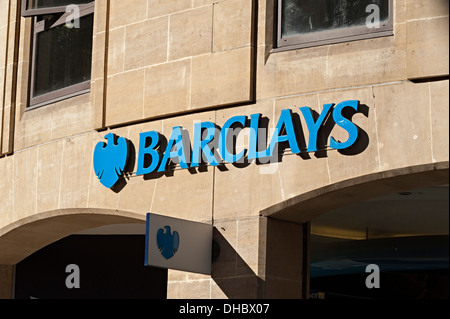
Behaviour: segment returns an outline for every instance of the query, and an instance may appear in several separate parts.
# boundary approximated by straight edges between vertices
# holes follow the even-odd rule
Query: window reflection
[[[355,26],[364,26],[368,17],[372,11],[366,9],[370,5],[376,5],[379,9],[380,23],[388,21],[389,7],[389,0],[291,0],[284,0],[282,3],[282,37],[334,29],[354,27]]]

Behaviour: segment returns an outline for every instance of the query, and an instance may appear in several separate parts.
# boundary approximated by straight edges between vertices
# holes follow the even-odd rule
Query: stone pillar
[[[308,256],[307,258],[309,230],[306,225],[297,224],[270,219],[266,218],[262,218],[260,224],[260,256],[259,277],[263,279],[264,285],[263,298],[272,299],[280,298],[289,299],[306,298],[309,294],[307,286],[308,282]]]
[[[212,276],[213,282],[211,288],[211,298],[250,299],[263,298],[264,286],[263,278],[259,277],[260,251],[260,230],[261,218],[257,217],[250,217],[231,220],[221,221],[214,222],[214,229],[213,238],[220,248],[219,254],[216,260],[212,264]]]
[[[257,217],[216,223],[214,231],[214,240],[220,245],[220,256],[213,262],[212,275],[211,298],[256,298],[260,299],[269,298],[283,298],[287,299],[301,298],[308,295],[307,280],[302,279],[307,277],[308,265],[307,249],[308,229],[303,225],[274,220],[264,217]]]
[[[13,297],[14,273],[14,266],[8,265],[0,265],[0,299],[12,299]]]
[[[212,272],[211,276],[172,270],[168,272],[168,287],[167,298],[172,299],[184,298],[215,299],[274,299],[278,298],[289,299],[303,298],[309,295],[308,288],[308,265],[309,259],[307,255],[308,249],[309,232],[308,225],[290,223],[263,217],[249,217],[227,220],[215,221],[213,239],[220,248],[220,252],[212,262]]]

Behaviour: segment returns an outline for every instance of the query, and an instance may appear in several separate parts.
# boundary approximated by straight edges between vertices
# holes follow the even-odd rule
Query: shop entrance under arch
[[[449,295],[449,190],[448,184],[416,189],[408,189],[347,206],[324,213],[311,221],[310,250],[310,286],[312,298],[342,299],[446,299]]]
[[[448,276],[449,260],[448,233],[449,221],[448,162],[405,167],[358,176],[303,193],[260,211],[262,217],[294,224],[304,225],[308,231],[308,236],[303,238],[302,253],[303,259],[302,286],[304,298],[398,298],[402,299],[415,298],[448,298]],[[402,274],[403,277],[409,276],[409,285],[413,281],[422,286],[430,285],[435,287],[428,292],[418,289],[408,294],[403,282],[403,292],[393,289],[368,289],[365,282],[370,273],[366,271],[366,267],[377,263],[380,267],[380,273],[391,270],[381,278],[381,287],[385,288],[399,286],[394,279],[388,279],[392,275],[392,269],[401,269],[401,262],[405,267],[401,270],[413,269],[421,272]],[[383,242],[390,247],[395,247],[405,254],[389,255],[383,248]],[[397,226],[410,224],[414,220],[414,227],[404,230]],[[396,197],[401,199],[395,206],[391,205]],[[354,277],[339,277],[347,272]],[[435,276],[427,282],[423,279]],[[379,226],[387,228],[380,231]],[[390,207],[389,211],[382,207]],[[432,255],[429,248],[433,248]]]
[[[15,265],[14,299],[165,299],[167,294],[167,280],[168,270],[164,269],[144,266],[145,230],[141,224],[122,224],[91,229],[67,236],[39,250]]]
[[[5,298],[28,299],[79,299],[141,298],[162,299],[167,297],[167,270],[144,267],[145,227],[145,215],[118,211],[83,209],[68,209],[39,214],[19,221],[1,230],[0,243],[0,297]]]

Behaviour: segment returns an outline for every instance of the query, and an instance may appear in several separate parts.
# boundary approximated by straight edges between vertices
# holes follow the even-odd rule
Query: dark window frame
[[[58,6],[45,8],[31,9],[27,9],[27,2],[30,0],[22,0],[21,11],[21,15],[24,17],[32,17],[36,16],[49,14],[62,13],[66,11],[66,6]],[[92,1],[91,3],[84,4],[80,4],[79,7],[81,8],[86,5],[89,5],[95,1],[93,0]]]
[[[60,89],[49,92],[38,96],[34,96],[35,86],[37,47],[37,35],[40,33],[62,25],[66,23],[66,19],[72,12],[66,12],[66,6],[62,7],[56,7],[41,9],[37,9],[27,10],[26,15],[23,14],[25,5],[27,0],[22,0],[22,16],[32,16],[33,18],[32,45],[31,49],[30,62],[31,67],[30,72],[29,102],[25,110],[30,110],[83,94],[89,93],[91,89],[91,81],[90,79],[86,81]],[[95,1],[88,3],[79,5],[80,11],[80,19],[89,15],[94,14]],[[55,14],[55,19],[51,20],[44,19],[39,22],[37,16],[46,15],[49,14]]]
[[[278,0],[275,6],[275,16],[276,20],[274,33],[275,35],[273,52],[292,50],[317,46],[347,42],[373,38],[391,36],[393,35],[393,18],[394,14],[393,9],[393,0],[388,0],[388,4],[389,16],[386,24],[377,29],[370,29],[365,26],[359,26],[321,31],[315,33],[301,34],[284,38],[282,36],[282,5],[284,0]]]

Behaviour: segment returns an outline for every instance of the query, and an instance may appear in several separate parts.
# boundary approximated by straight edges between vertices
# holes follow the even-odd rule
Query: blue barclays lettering
[[[299,135],[304,135],[298,119],[300,114],[293,113],[291,109],[282,109],[268,145],[268,127],[264,127],[263,119],[261,114],[243,115],[234,116],[228,119],[221,128],[209,121],[194,123],[192,147],[188,131],[179,126],[173,127],[168,141],[159,132],[153,131],[140,133],[138,150],[136,175],[144,175],[156,172],[164,172],[168,170],[170,163],[176,163],[183,169],[199,167],[202,163],[216,166],[226,163],[240,163],[257,159],[266,160],[278,155],[278,148],[281,143],[294,154],[314,152],[318,151],[319,132],[331,118],[337,126],[348,132],[348,139],[344,141],[336,141],[331,135],[329,145],[331,149],[342,150],[347,149],[354,145],[359,135],[359,129],[344,111],[358,112],[360,104],[359,100],[349,100],[336,104],[325,104],[321,113],[315,116],[309,107],[300,107],[299,110],[305,121],[309,134],[307,146],[301,145]],[[113,176],[107,179],[108,183],[103,183],[107,187],[112,187],[112,183],[118,179],[125,166],[124,160],[128,159],[127,148],[123,138],[115,139],[109,132],[108,137],[109,146],[99,142],[94,153],[94,163],[97,167],[101,167],[102,171],[96,168],[97,175],[102,178],[108,173]],[[239,151],[235,151],[237,137],[243,129],[249,129],[248,147]],[[118,166],[117,161],[105,158],[110,155],[122,157]],[[108,168],[108,162],[118,167]],[[103,149],[112,149],[109,153]],[[114,144],[117,139],[119,145]]]

